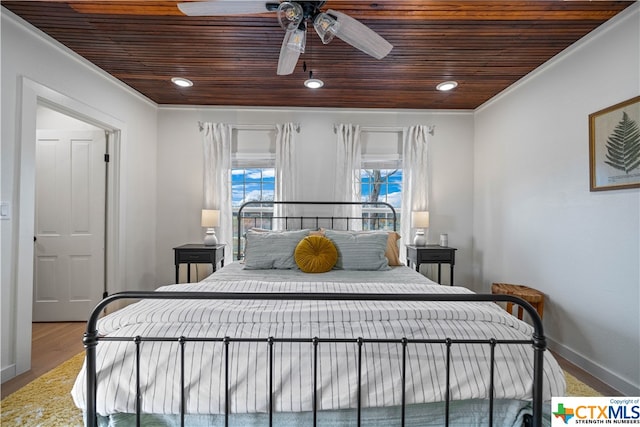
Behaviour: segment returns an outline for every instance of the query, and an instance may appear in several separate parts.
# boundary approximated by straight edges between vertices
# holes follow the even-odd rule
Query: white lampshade
[[[412,212],[412,227],[415,228],[428,228],[429,226],[429,212],[427,211],[416,211]]]
[[[213,210],[203,209],[201,219],[201,227],[215,227],[219,226],[219,220],[220,210]]]
[[[214,228],[212,227],[217,227],[219,223],[220,210],[214,210],[202,209],[201,223],[202,227],[206,227],[207,229],[203,242],[205,246],[214,246],[218,243]]]
[[[413,211],[412,214],[411,223],[412,227],[417,229],[416,234],[412,243],[417,246],[425,246],[427,242],[427,238],[426,237],[423,229],[428,228],[429,226],[429,211]]]

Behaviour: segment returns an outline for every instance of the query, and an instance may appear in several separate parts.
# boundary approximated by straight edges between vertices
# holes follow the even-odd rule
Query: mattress
[[[191,337],[368,338],[388,339],[419,338],[530,339],[533,328],[507,313],[494,303],[478,302],[363,301],[220,300],[207,301],[144,300],[100,319],[98,329],[101,334],[111,336]],[[471,294],[466,288],[437,285],[407,267],[396,267],[383,272],[335,271],[319,274],[307,274],[294,270],[244,270],[240,263],[232,263],[199,283],[163,286],[157,290],[169,292],[273,292],[392,293],[396,294],[431,293]],[[223,358],[222,343],[196,343],[185,345],[186,411],[195,426],[201,417],[205,425],[214,425],[224,411]],[[230,410],[239,425],[249,425],[247,419],[259,420],[267,412],[268,380],[266,365],[266,344],[258,342],[231,342],[230,347]],[[318,408],[326,417],[324,425],[345,425],[339,421],[356,407],[357,362],[354,343],[322,343],[318,353],[319,390]],[[135,345],[131,342],[101,342],[98,347],[97,364],[98,372],[97,411],[108,423],[135,412]],[[306,343],[283,343],[275,345],[274,375],[276,387],[274,409],[282,424],[288,419],[299,421],[312,411],[312,346]],[[362,384],[362,405],[367,416],[384,420],[401,405],[400,380],[401,347],[393,343],[374,343],[363,345]],[[170,418],[180,410],[180,385],[177,364],[180,351],[177,342],[167,343],[148,342],[141,345],[142,412]],[[441,343],[409,344],[407,354],[406,403],[419,421],[425,411],[436,409],[446,397],[446,346]],[[510,415],[497,425],[516,425],[531,400],[533,354],[531,345],[496,345],[495,356],[495,398],[505,404],[503,412]],[[490,352],[488,345],[458,344],[451,348],[450,398],[461,406],[485,405],[489,388]],[[545,355],[543,382],[544,400],[564,395],[564,375],[548,351]],[[85,409],[85,372],[83,367],[71,393],[77,406]]]

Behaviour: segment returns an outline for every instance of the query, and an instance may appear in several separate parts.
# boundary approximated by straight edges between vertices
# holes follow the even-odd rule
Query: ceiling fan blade
[[[298,61],[300,55],[304,50],[304,39],[300,42],[296,48],[292,48],[292,37],[295,31],[287,31],[283,40],[279,56],[277,72],[278,75],[289,75],[293,72]]]
[[[334,17],[340,25],[336,32],[336,36],[352,46],[377,59],[382,59],[392,50],[393,46],[381,36],[371,29],[357,20],[343,13],[332,10],[327,10],[326,13]]]
[[[230,15],[234,15],[255,14],[269,12],[266,5],[273,2],[267,2],[263,0],[208,0],[210,1],[188,2],[178,3],[178,7],[181,12],[188,16],[207,16]]]

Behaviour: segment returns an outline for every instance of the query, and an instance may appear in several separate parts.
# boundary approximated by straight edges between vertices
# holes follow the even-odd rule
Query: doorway
[[[97,305],[105,289],[105,248],[106,234],[105,219],[107,172],[106,154],[108,150],[107,132],[99,128],[43,106],[38,106],[37,113],[36,165],[34,259],[33,322],[85,321],[93,307]]]
[[[120,247],[124,240],[120,226],[125,215],[120,202],[120,162],[121,145],[125,138],[126,129],[125,123],[97,109],[58,92],[25,77],[21,78],[21,101],[19,111],[20,158],[18,208],[16,226],[17,238],[15,255],[16,261],[15,290],[16,305],[14,313],[15,329],[13,329],[15,348],[14,358],[15,364],[3,373],[3,379],[8,379],[30,370],[31,364],[34,276],[35,198],[35,157],[37,110],[38,106],[43,106],[90,124],[108,132],[110,136],[109,140],[110,162],[108,174],[106,221],[105,272],[107,290],[118,289],[118,283],[123,281],[124,250]]]

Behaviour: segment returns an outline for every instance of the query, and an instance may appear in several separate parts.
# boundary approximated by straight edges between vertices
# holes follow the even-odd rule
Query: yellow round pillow
[[[301,240],[298,244],[294,252],[294,259],[300,270],[306,273],[320,273],[330,271],[336,263],[338,258],[338,253],[336,248],[332,241],[324,236],[314,235],[310,235]]]

